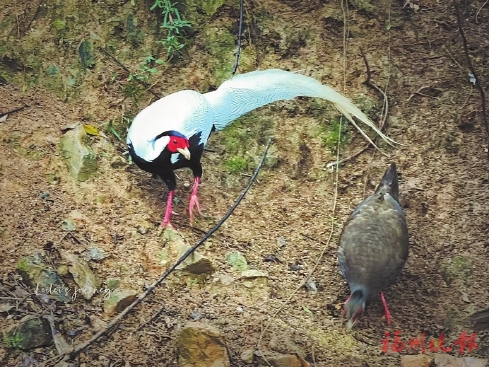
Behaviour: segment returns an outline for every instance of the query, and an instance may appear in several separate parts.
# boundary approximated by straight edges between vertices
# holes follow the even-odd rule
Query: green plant
[[[127,131],[131,124],[133,118],[128,116],[122,115],[120,119],[114,119],[107,121],[109,122],[104,122],[99,125],[99,129],[104,129],[106,133],[110,133],[116,137],[118,141],[123,141],[127,135]]]
[[[144,59],[144,62],[140,66],[140,72],[136,73],[137,72],[131,72],[127,80],[131,82],[136,79],[147,84],[150,80],[150,76],[155,74],[157,71],[157,65],[163,65],[165,62],[161,59],[156,59],[152,56],[149,56]]]
[[[186,27],[191,27],[191,23],[182,19],[176,6],[177,2],[172,4],[170,0],[156,0],[150,9],[152,11],[157,8],[160,8],[163,18],[163,24],[160,26],[167,31],[166,39],[158,41],[157,42],[162,44],[166,48],[167,58],[168,60],[172,58],[176,52],[180,51],[185,45],[182,41],[182,35],[181,31]]]

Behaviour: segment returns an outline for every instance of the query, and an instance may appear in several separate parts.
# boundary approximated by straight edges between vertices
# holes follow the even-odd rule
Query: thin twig
[[[165,306],[163,306],[146,322],[145,322],[138,326],[138,327],[135,331],[135,332],[139,331],[147,325],[154,321],[165,309]]]
[[[83,350],[92,344],[112,328],[126,315],[136,306],[140,303],[165,279],[200,246],[215,232],[219,229],[222,224],[226,221],[240,203],[253,184],[263,164],[273,139],[269,139],[262,157],[255,171],[253,176],[246,187],[226,214],[202,239],[189,249],[152,285],[147,288],[145,292],[140,295],[136,300],[113,319],[104,329],[99,331],[91,338],[87,341],[80,344],[69,354],[69,359],[73,359],[75,357]]]
[[[12,110],[6,112],[0,113],[0,118],[6,115],[14,113],[24,109],[25,108],[29,106],[25,105],[24,106],[16,108]]]
[[[105,49],[101,47],[97,48],[108,57],[110,58],[117,64],[122,68],[129,74],[133,73],[129,69],[112,55]],[[159,99],[162,97],[156,93],[152,90],[150,85],[149,85],[143,81],[136,78],[135,77],[136,82],[140,84],[145,87],[147,91],[148,91],[154,96]]]
[[[452,60],[453,61],[457,64],[459,68],[463,70],[465,73],[466,69],[467,68],[465,68],[461,65],[458,62],[453,56],[445,45],[442,46],[442,47],[448,54]]]
[[[458,28],[463,41],[463,45],[466,58],[471,72],[475,80],[475,84],[479,91],[481,100],[482,114],[487,136],[489,137],[489,124],[486,113],[486,108],[485,93],[483,88],[480,83],[480,80],[476,72],[471,59],[469,53],[467,42],[464,31],[463,31],[461,18],[457,0],[453,0],[456,12]],[[488,158],[489,156],[489,148],[488,150]]]
[[[477,10],[475,18],[475,23],[478,24],[478,16],[483,7],[489,2],[489,0],[486,0],[481,7]]]
[[[437,99],[439,98],[421,93],[421,91],[424,89],[429,89],[433,87],[430,85],[426,85],[428,86],[423,86],[421,87],[415,92],[410,95],[406,101],[409,101],[416,95],[432,98]]]
[[[237,42],[237,47],[235,63],[234,63],[232,75],[234,76],[237,70],[239,63],[240,56],[241,50],[241,38],[242,34],[243,14],[243,0],[240,0],[240,7],[239,24]]]

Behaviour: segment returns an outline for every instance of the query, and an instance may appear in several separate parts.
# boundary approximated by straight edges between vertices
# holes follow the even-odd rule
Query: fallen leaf
[[[83,124],[85,125],[83,126],[85,131],[88,135],[98,136],[100,135],[98,130],[95,126],[87,124]]]

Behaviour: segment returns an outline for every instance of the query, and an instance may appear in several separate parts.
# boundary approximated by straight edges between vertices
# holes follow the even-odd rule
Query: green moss
[[[342,119],[341,117],[337,117],[330,121],[325,121],[320,126],[320,137],[324,146],[328,148],[331,152],[335,154],[338,148],[338,142],[340,146],[346,146],[349,144],[351,137],[350,131],[350,127],[346,119]]]
[[[3,344],[8,348],[17,348],[25,343],[25,339],[22,333],[14,333],[10,335],[4,334],[3,337]]]
[[[273,120],[267,117],[263,117],[261,113],[251,112],[235,121],[218,134],[220,135],[219,141],[224,144],[225,154],[223,161],[223,170],[233,174],[240,174],[248,171],[254,168],[255,164],[255,158],[260,156],[262,152],[260,147],[264,145],[273,134],[273,129],[274,125]],[[277,159],[272,153],[269,160],[265,162],[269,166],[277,165]]]
[[[240,173],[244,172],[249,169],[250,163],[251,163],[250,159],[247,159],[243,157],[232,157],[226,161],[225,164],[226,169],[231,173]]]
[[[216,29],[207,29],[205,33],[207,38],[205,45],[206,45],[206,50],[210,55],[208,62],[213,70],[211,84],[219,85],[224,81],[231,78],[235,59],[236,43],[235,35],[230,33],[228,30],[221,28]]]
[[[61,33],[62,32],[65,30],[67,23],[65,20],[59,19],[57,19],[52,22],[52,24],[53,28],[57,29],[55,30]]]
[[[202,2],[202,6],[203,10],[207,13],[208,16],[212,16],[226,1],[227,0],[206,0]]]
[[[21,271],[25,271],[29,270],[32,265],[32,264],[28,257],[24,257],[19,260],[17,265],[17,269]]]
[[[466,285],[470,285],[472,281],[471,279],[472,269],[472,260],[466,256],[462,255],[458,255],[454,257],[444,260],[441,266],[441,272],[442,276],[446,283],[450,285],[456,280],[460,281]]]
[[[376,7],[366,0],[351,0],[352,5],[358,9],[369,13],[374,12],[375,12],[376,8]]]

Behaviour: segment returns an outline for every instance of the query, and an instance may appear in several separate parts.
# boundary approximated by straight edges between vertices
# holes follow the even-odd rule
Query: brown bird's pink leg
[[[193,220],[194,212],[194,207],[196,207],[199,214],[201,214],[200,208],[197,195],[198,191],[198,187],[200,183],[200,177],[196,177],[195,176],[193,185],[192,192],[190,196],[189,206],[189,210],[190,222],[194,221]]]
[[[172,212],[172,207],[174,192],[174,190],[168,192],[167,204],[165,214],[163,219],[160,225],[161,228],[167,228],[165,227],[173,228],[173,227],[170,222],[170,220]]]
[[[388,308],[383,292],[380,293],[381,298],[384,308],[385,312],[385,316],[387,324],[390,325],[391,315]]]

